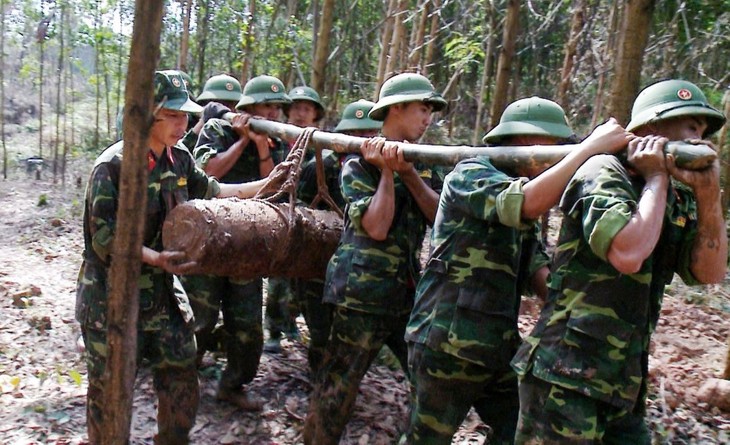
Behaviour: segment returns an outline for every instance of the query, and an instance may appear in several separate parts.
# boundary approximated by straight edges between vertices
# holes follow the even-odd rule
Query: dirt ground
[[[80,220],[88,165],[79,164],[65,187],[52,184],[50,171],[44,170],[40,181],[20,167],[12,170],[10,180],[0,180],[0,398],[0,444],[86,444],[85,409],[86,370],[82,355],[77,351],[78,325],[74,319],[75,283],[83,245]],[[648,420],[657,444],[709,444],[730,442],[730,415],[696,400],[697,389],[709,378],[722,375],[730,326],[730,282],[692,289],[675,282],[668,291],[659,328],[653,338],[651,366],[652,389],[648,406]],[[225,360],[208,354],[200,372],[202,400],[192,438],[197,444],[301,444],[301,427],[306,413],[310,386],[307,375],[305,345],[284,340],[284,355],[264,355],[257,377],[250,389],[267,402],[262,413],[244,413],[214,401],[215,383]],[[393,366],[386,355],[370,371],[362,384],[355,414],[341,443],[346,444],[396,444],[405,424],[407,389],[404,373]],[[149,444],[156,429],[155,404],[149,372],[142,367],[136,385],[131,444]],[[488,429],[472,412],[459,431],[453,443],[485,444]],[[526,330],[537,310],[534,306],[521,321]],[[306,325],[301,327],[306,342]]]

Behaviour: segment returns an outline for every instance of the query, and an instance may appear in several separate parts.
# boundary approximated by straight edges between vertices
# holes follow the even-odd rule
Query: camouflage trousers
[[[157,419],[159,432],[155,439],[155,443],[173,445],[189,443],[188,434],[195,422],[199,399],[199,391],[197,371],[195,364],[196,345],[192,327],[184,323],[177,310],[172,309],[170,319],[165,319],[160,330],[138,332],[137,355],[138,366],[143,358],[148,360],[152,371],[154,388],[158,399]],[[101,444],[101,432],[104,424],[103,407],[105,403],[102,378],[107,360],[106,331],[95,329],[81,329],[86,348],[86,357],[88,373],[87,410],[87,425],[90,444]]]
[[[299,306],[293,292],[292,286],[294,281],[287,278],[271,277],[268,280],[265,317],[265,325],[269,333],[270,338],[277,339],[281,338],[282,334],[292,335],[296,330],[296,318],[299,313]]]
[[[519,410],[518,401],[517,376],[511,368],[492,370],[476,364],[430,348],[419,343],[409,343],[409,373],[411,381],[411,394],[412,404],[406,444],[451,444],[453,436],[473,406],[483,422],[492,428],[489,444],[512,444]]]
[[[651,441],[649,432],[644,420],[644,410],[643,403],[631,412],[583,395],[574,391],[536,378],[529,372],[520,382],[519,392],[521,405],[515,444],[534,445],[564,444],[571,445],[649,445]]]
[[[207,350],[213,351],[221,349],[226,350],[227,362],[221,377],[220,387],[224,389],[238,390],[241,385],[249,383],[255,378],[262,352],[263,344],[262,311],[262,279],[242,280],[227,277],[205,276],[185,276],[182,281],[185,289],[188,294],[195,318],[195,333],[198,344],[198,354],[202,355]],[[222,327],[216,328],[221,311],[223,318]]]
[[[395,355],[405,371],[407,363],[407,348],[404,340],[405,328],[409,317],[407,313],[399,317],[354,311],[341,307],[336,307],[333,314],[331,333],[327,345],[320,375],[320,380],[315,384],[311,397],[303,434],[304,443],[308,445],[334,445],[338,444],[343,431],[352,414],[360,383],[365,374],[383,346],[387,345]]]
[[[316,379],[323,362],[326,347],[330,332],[332,320],[333,305],[322,302],[324,291],[324,281],[319,279],[306,280],[298,279],[294,281],[296,288],[296,295],[299,302],[300,309],[305,319],[309,331],[310,339],[308,347],[308,359],[310,371],[310,378]]]

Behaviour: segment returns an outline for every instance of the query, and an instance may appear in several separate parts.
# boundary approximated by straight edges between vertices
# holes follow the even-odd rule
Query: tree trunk
[[[118,42],[117,64],[116,68],[117,72],[116,80],[116,100],[115,107],[116,113],[121,113],[121,87],[123,75],[122,71],[123,61],[126,57],[124,55],[124,34],[119,31]],[[126,10],[125,0],[119,0],[119,30],[123,29]],[[121,129],[117,128],[116,134],[121,134]]]
[[[381,48],[376,79],[376,87],[374,91],[374,96],[373,100],[377,103],[380,87],[385,79],[386,67],[387,67],[395,20],[394,15],[397,6],[398,0],[390,0],[388,4],[388,8],[386,12],[386,16],[381,37]]]
[[[404,16],[407,9],[407,0],[399,0],[397,1],[393,25],[393,33],[390,48],[383,79],[386,80],[391,77],[399,68],[400,52],[405,31]]]
[[[59,53],[57,63],[57,83],[56,106],[55,139],[54,143],[53,164],[53,183],[56,184],[57,180],[59,161],[59,148],[61,136],[60,134],[61,127],[60,123],[62,98],[62,86],[64,58],[65,57],[64,36],[63,30],[65,25],[66,3],[61,3],[60,18],[58,22],[59,29]]]
[[[4,88],[5,76],[4,77],[5,69],[5,38],[5,0],[0,0],[0,103],[5,104],[5,92]],[[5,135],[5,115],[4,111],[0,115],[0,143],[2,144],[3,154],[3,179],[7,179],[8,156]]]
[[[420,70],[420,66],[422,57],[425,37],[426,27],[428,23],[430,0],[422,0],[420,7],[420,19],[417,27],[414,27],[414,38],[410,50],[408,66],[409,70],[415,71]]]
[[[486,38],[485,58],[482,72],[474,130],[472,138],[472,145],[478,145],[480,141],[480,137],[484,132],[482,126],[483,119],[482,118],[489,91],[489,81],[491,77],[491,67],[493,63],[493,51],[495,39],[496,21],[496,12],[492,0],[485,0],[485,17],[488,24],[488,34]]]
[[[311,87],[320,92],[324,91],[326,76],[326,70],[329,51],[329,43],[331,34],[335,3],[334,0],[325,0],[322,6],[321,17],[317,41],[312,68],[311,81]]]
[[[501,117],[503,111],[507,104],[507,98],[509,83],[511,77],[512,63],[514,56],[517,37],[519,29],[519,18],[521,2],[518,0],[508,0],[508,3],[502,39],[502,47],[500,52],[494,89],[494,94],[490,111],[489,129],[497,125]]]
[[[45,18],[42,18],[41,22],[39,25],[38,37],[39,49],[39,146],[38,144],[39,152],[39,157],[43,158],[43,132],[44,128],[43,115],[43,106],[44,96],[43,92],[44,80],[44,53],[46,34]],[[46,14],[43,11],[43,2],[41,2],[41,6],[42,14]],[[36,179],[40,179],[37,176]]]
[[[613,55],[615,52],[616,41],[615,37],[621,20],[622,12],[622,6],[623,2],[617,1],[612,4],[608,21],[610,27],[607,30],[606,42],[601,60],[601,64],[599,68],[597,88],[593,113],[591,121],[590,128],[594,128],[598,125],[598,120],[603,114],[604,103],[603,102],[606,79],[609,69],[608,67],[613,65],[608,61],[613,61]]]
[[[726,123],[719,132],[718,141],[718,151],[723,155],[722,170],[723,181],[722,186],[723,193],[722,197],[723,215],[727,215],[728,209],[730,209],[730,140],[729,136],[730,130],[730,124]],[[730,90],[726,90],[723,98],[724,116],[730,116]],[[730,372],[730,359],[727,363],[726,374]]]
[[[188,72],[188,64],[187,66],[189,44],[190,32],[190,21],[191,17],[193,0],[181,0],[183,12],[182,31],[180,46],[180,52],[178,62],[178,67],[181,71]]]
[[[248,79],[252,77],[253,65],[254,57],[253,50],[255,39],[255,0],[249,0],[249,8],[248,21],[245,28],[243,45],[244,57],[244,61],[240,80],[243,85]]]
[[[297,207],[291,216],[289,204],[274,204],[258,199],[215,199],[211,200],[194,200],[176,207],[168,216],[163,227],[163,243],[166,249],[184,251],[189,259],[196,261],[200,267],[190,273],[251,278],[266,276],[279,276],[293,278],[324,278],[328,261],[336,249],[342,229],[342,219],[334,212]]]
[[[565,45],[563,66],[556,96],[556,102],[562,106],[564,110],[569,110],[568,95],[570,89],[572,80],[573,68],[576,56],[578,43],[585,23],[585,15],[587,4],[587,0],[575,0],[573,3],[573,12],[570,33],[567,43]]]
[[[207,39],[210,14],[210,0],[201,0],[197,25],[201,28],[198,33],[198,85],[203,86],[206,79],[205,64],[205,56],[207,45]],[[244,65],[246,62],[246,58],[244,58]],[[245,66],[244,69],[248,69]],[[252,4],[254,0],[251,1]]]
[[[100,105],[101,95],[100,64],[101,50],[100,46],[101,22],[101,0],[96,0],[95,3],[94,36],[94,64],[95,86],[95,112],[94,147],[98,147],[100,143],[100,136],[99,132],[100,122]]]
[[[614,77],[612,83],[609,107],[609,115],[615,118],[622,125],[626,125],[629,121],[633,102],[639,90],[644,51],[648,41],[653,11],[656,0],[635,0],[627,2],[625,11],[621,31]]]
[[[433,11],[431,16],[431,20],[429,38],[428,42],[426,46],[425,56],[423,60],[423,64],[420,72],[425,76],[427,76],[428,70],[433,61],[436,45],[435,45],[437,33],[439,28],[439,19],[441,4],[441,0],[432,0],[433,6]]]
[[[120,196],[109,282],[107,343],[108,355],[104,376],[104,427],[102,433],[102,443],[106,445],[127,444],[129,440],[136,362],[137,326],[139,297],[138,292],[145,213],[139,209],[146,209],[147,191],[147,140],[153,117],[151,113],[153,106],[153,79],[156,62],[159,58],[160,37],[164,4],[163,0],[135,1],[135,16],[125,94],[124,137],[124,156],[120,181]]]

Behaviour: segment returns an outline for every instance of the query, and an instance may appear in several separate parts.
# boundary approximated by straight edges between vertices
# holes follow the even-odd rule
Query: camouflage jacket
[[[427,223],[415,200],[397,174],[395,176],[395,215],[386,239],[382,241],[376,241],[369,237],[362,226],[362,218],[377,190],[381,174],[379,169],[366,162],[359,156],[350,156],[344,163],[341,178],[341,190],[347,204],[343,231],[339,245],[328,266],[326,277],[324,301],[355,310],[376,314],[402,315],[410,312],[413,302],[413,292],[420,270],[418,258]],[[440,191],[443,181],[443,175],[440,170],[422,169],[417,166],[420,175],[433,190]]]
[[[461,161],[446,178],[431,236],[432,251],[423,275],[418,283],[415,303],[405,337],[407,341],[425,344],[430,348],[493,369],[509,368],[509,362],[519,344],[517,321],[521,295],[529,278],[538,268],[547,265],[548,259],[540,240],[538,223],[523,221],[521,214],[524,197],[522,190],[525,180],[513,178],[495,168],[485,156]]]
[[[83,220],[85,249],[77,287],[76,318],[83,326],[93,329],[104,329],[106,325],[108,288],[107,277],[116,225],[116,214],[119,202],[119,183],[124,144],[120,141],[106,149],[95,162],[87,188]],[[197,167],[189,152],[181,146],[167,148],[149,173],[147,192],[147,202],[143,245],[157,251],[162,251],[161,230],[165,217],[176,205],[193,198],[209,198],[218,194],[220,189],[216,180],[210,179]],[[146,330],[158,329],[160,320],[169,317],[169,305],[174,302],[188,321],[193,317],[187,298],[176,277],[162,270],[143,263],[139,281],[140,303],[139,325]]]
[[[227,151],[235,142],[239,140],[239,136],[228,121],[221,119],[214,118],[208,120],[201,131],[193,154],[199,166],[204,170],[210,159],[219,153]],[[219,179],[221,183],[243,183],[261,179],[260,170],[260,160],[255,143],[251,141],[243,150],[240,156],[229,172]],[[286,144],[279,139],[269,138],[271,154],[275,164],[281,162],[281,154],[288,151]]]
[[[631,176],[617,158],[607,155],[593,156],[578,170],[566,189],[560,205],[564,215],[549,283],[549,296],[536,327],[520,348],[512,363],[516,371],[523,375],[531,370],[534,376],[621,408],[631,409],[639,398],[643,381],[646,377],[649,339],[658,319],[664,288],[677,272],[687,284],[698,284],[689,270],[692,246],[697,230],[697,215],[696,202],[689,188],[678,183],[670,185],[661,237],[654,251],[636,274],[621,274],[607,261],[606,256],[613,238],[628,222],[638,203],[644,182],[641,178]]]
[[[329,150],[323,150],[322,157],[325,184],[328,188],[329,193],[333,200],[341,209],[345,207],[345,200],[342,194],[339,183],[339,178],[345,156]],[[297,188],[297,198],[307,205],[311,204],[318,192],[316,169],[316,159],[312,158],[304,163]],[[329,206],[323,201],[319,202],[318,209],[329,209]]]

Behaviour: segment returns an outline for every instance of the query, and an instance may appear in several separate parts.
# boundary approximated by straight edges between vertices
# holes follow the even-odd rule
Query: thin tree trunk
[[[320,14],[320,8],[318,0],[311,0],[312,14],[312,19],[313,17],[312,26],[312,60],[314,60],[315,55],[315,51],[317,47],[317,42],[319,34]]]
[[[203,85],[206,79],[205,66],[205,56],[207,45],[207,38],[210,13],[210,0],[201,0],[200,7],[200,11],[198,19],[198,24],[200,27],[198,34],[199,41],[198,46],[198,85]],[[246,59],[244,56],[244,64],[246,63]],[[255,0],[251,0],[252,4]],[[248,69],[245,66],[244,69]]]
[[[728,210],[730,207],[730,142],[729,138],[730,128],[730,124],[726,123],[720,131],[718,138],[718,149],[719,153],[723,154],[724,162],[722,163],[723,183],[723,196],[722,194],[723,215],[727,215]],[[724,115],[726,116],[730,116],[730,90],[726,90],[723,97]],[[726,378],[730,378],[730,361],[728,361],[726,369]]]
[[[617,1],[612,4],[608,21],[610,26],[607,32],[606,43],[601,60],[600,70],[598,74],[597,91],[596,91],[594,108],[590,126],[590,128],[595,128],[599,119],[603,114],[604,102],[603,104],[606,80],[609,70],[609,61],[613,61],[613,55],[615,52],[616,41],[615,37],[618,33],[618,29],[622,14],[622,6],[623,2]]]
[[[252,76],[254,57],[253,51],[255,39],[255,7],[256,3],[255,0],[249,0],[248,22],[244,34],[244,41],[243,45],[244,55],[244,61],[240,80],[243,85]]]
[[[616,69],[612,84],[609,106],[609,115],[615,118],[622,125],[626,125],[629,121],[632,104],[639,90],[644,51],[647,45],[650,29],[647,25],[651,23],[655,4],[655,0],[635,0],[627,3],[626,9],[624,14],[617,57]]]
[[[503,111],[507,103],[507,97],[509,90],[509,81],[511,77],[512,65],[512,61],[514,57],[517,36],[519,29],[519,18],[521,2],[518,0],[508,0],[508,3],[502,38],[502,47],[500,52],[494,89],[494,94],[490,111],[489,129],[497,125],[501,117]]]
[[[567,97],[571,86],[573,69],[577,52],[577,46],[585,24],[585,13],[587,4],[587,0],[574,0],[573,5],[573,12],[570,33],[568,40],[565,45],[563,66],[561,72],[561,76],[556,97],[556,102],[562,106],[564,110],[568,109],[568,102]]]
[[[5,0],[0,0],[0,103],[5,104],[4,76],[5,70],[5,38]],[[8,156],[5,135],[5,114],[4,111],[0,113],[0,143],[2,144],[3,154],[3,178],[7,179]]]
[[[433,8],[431,16],[431,20],[429,38],[426,47],[425,56],[423,60],[423,64],[420,72],[427,77],[428,69],[432,63],[435,51],[435,46],[436,38],[439,27],[439,20],[441,4],[441,0],[432,0]]]
[[[120,105],[121,103],[121,87],[123,74],[122,73],[122,62],[125,58],[123,52],[124,44],[124,36],[122,32],[119,32],[117,62],[116,100],[115,107],[116,113],[119,113],[121,109]],[[125,9],[125,0],[119,0],[119,29],[122,29],[124,25]],[[117,133],[119,134],[121,129],[117,129]]]
[[[187,65],[189,44],[190,32],[190,23],[193,0],[180,0],[182,4],[183,14],[182,32],[179,57],[178,62],[178,68],[187,73],[188,69]]]
[[[384,81],[390,77],[400,68],[398,64],[400,59],[399,56],[403,37],[405,33],[404,17],[407,6],[407,0],[398,0],[395,12],[393,28],[393,33],[387,62],[384,75]]]
[[[414,36],[415,36],[411,45],[411,50],[408,64],[408,68],[415,71],[420,70],[420,65],[422,57],[425,38],[426,27],[428,22],[430,0],[422,0],[420,7],[420,19],[418,25],[414,29]]]
[[[398,0],[389,0],[385,21],[383,25],[383,31],[381,37],[381,48],[376,79],[376,87],[374,91],[374,101],[378,100],[380,86],[381,86],[385,79],[385,75],[393,32],[394,24],[394,13],[396,9]]]
[[[311,87],[321,93],[324,89],[325,85],[327,61],[329,52],[329,43],[332,30],[332,26],[335,4],[334,0],[324,0],[321,10],[320,22],[317,43],[315,50],[311,76]]]
[[[39,157],[43,158],[43,134],[44,130],[43,111],[44,107],[43,106],[44,96],[43,92],[44,80],[44,53],[46,34],[46,26],[45,17],[43,17],[40,24],[37,37],[39,45],[39,147]],[[41,5],[41,13],[45,16],[43,9],[44,2],[42,0]],[[37,175],[35,179],[40,179]]]
[[[491,75],[491,67],[493,63],[493,51],[496,33],[496,12],[492,0],[485,0],[485,17],[488,24],[488,34],[486,38],[485,58],[482,72],[477,109],[477,116],[475,122],[474,130],[472,138],[472,145],[478,145],[480,141],[480,136],[484,133],[482,127],[482,117],[489,92],[488,86]]]
[[[63,30],[66,25],[65,19],[66,9],[66,4],[61,2],[60,19],[57,25],[60,27],[59,36],[59,54],[57,64],[57,83],[56,106],[55,139],[54,143],[53,166],[53,183],[57,184],[57,178],[59,162],[59,155],[60,133],[61,127],[60,123],[62,98],[61,94],[62,90],[63,64],[65,55],[64,38],[64,34]]]
[[[95,94],[95,118],[94,141],[94,147],[98,147],[100,143],[99,126],[100,128],[100,101],[101,95],[100,66],[100,42],[101,12],[100,8],[101,4],[101,0],[96,0],[95,5],[96,9],[95,14],[94,51],[95,49],[94,65],[96,89]]]
[[[155,64],[159,57],[160,36],[164,6],[164,0],[135,1],[135,16],[125,94],[124,139],[124,156],[120,181],[120,195],[109,283],[107,340],[108,356],[104,374],[104,427],[102,433],[102,442],[106,445],[127,444],[129,440],[136,362],[137,327],[139,300],[138,292],[145,214],[139,210],[146,208],[147,186],[146,156],[148,150],[146,142],[153,119],[151,114],[153,102],[153,80]]]

